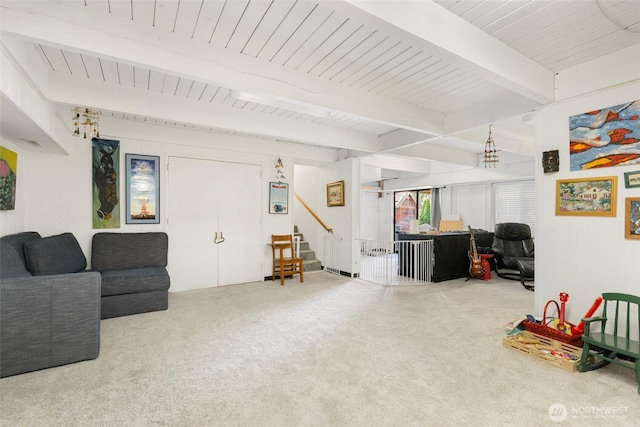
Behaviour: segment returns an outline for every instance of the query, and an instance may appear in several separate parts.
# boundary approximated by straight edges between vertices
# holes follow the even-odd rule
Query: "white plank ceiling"
[[[552,83],[556,72],[640,43],[640,2],[632,0],[438,0],[431,2],[379,1],[371,5],[345,1],[261,0],[126,0],[2,1],[2,35],[30,42],[50,76],[48,95],[50,102],[70,108],[75,105],[95,108],[112,118],[221,133],[229,133],[347,149],[359,153],[403,155],[404,146],[412,144],[411,156],[416,156],[415,139],[384,144],[384,137],[402,130],[417,133],[426,158],[441,160],[433,150],[451,141],[451,148],[478,153],[483,150],[482,139],[463,144],[464,137],[493,123],[497,132],[532,144],[535,130],[523,116],[549,97],[544,83],[519,79],[532,70]],[[459,31],[452,47],[444,48],[419,31],[442,22],[455,23]],[[504,52],[506,64],[489,68],[480,61],[464,55],[464,51],[477,51],[485,57]],[[468,118],[468,125],[449,127],[449,117]],[[238,91],[269,98],[247,100]],[[130,103],[108,98],[110,92],[114,98],[125,93]],[[227,124],[216,116],[233,117]],[[521,154],[530,155],[530,149],[521,149]],[[430,11],[422,17],[414,11]],[[311,107],[326,115],[318,117]]]

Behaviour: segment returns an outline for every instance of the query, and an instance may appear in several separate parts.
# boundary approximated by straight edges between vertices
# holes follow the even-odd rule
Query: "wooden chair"
[[[603,367],[612,362],[635,370],[637,380],[640,384],[640,341],[638,337],[640,325],[640,297],[621,293],[603,293],[603,311],[601,316],[582,319],[585,324],[585,329],[582,339],[584,343],[579,369],[582,372],[593,370]],[[591,323],[599,322],[601,325],[599,330],[593,331]],[[637,391],[640,395],[640,386]],[[601,360],[596,362],[596,358]]]
[[[272,282],[276,276],[280,276],[281,285],[284,285],[284,278],[287,276],[292,276],[296,274],[300,274],[300,282],[304,283],[303,263],[303,259],[295,256],[295,251],[293,237],[290,233],[289,235],[272,235],[271,242],[273,260],[272,277]]]

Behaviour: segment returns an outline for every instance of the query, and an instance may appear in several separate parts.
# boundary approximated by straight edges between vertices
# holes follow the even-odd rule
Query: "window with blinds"
[[[494,224],[509,222],[526,223],[531,227],[532,236],[536,236],[536,211],[535,180],[521,181],[503,182],[493,184],[494,202],[494,207],[495,211],[494,218]]]

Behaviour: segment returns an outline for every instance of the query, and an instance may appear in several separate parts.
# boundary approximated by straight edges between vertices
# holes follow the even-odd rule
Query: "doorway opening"
[[[396,235],[399,233],[418,233],[417,226],[426,225],[431,226],[432,191],[428,189],[394,192],[394,230]]]

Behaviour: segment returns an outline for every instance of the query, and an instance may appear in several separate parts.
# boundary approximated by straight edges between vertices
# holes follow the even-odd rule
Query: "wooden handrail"
[[[323,222],[307,204],[302,200],[298,194],[294,192],[295,197],[306,209],[315,219],[328,233],[333,233],[333,229],[326,226]]]

